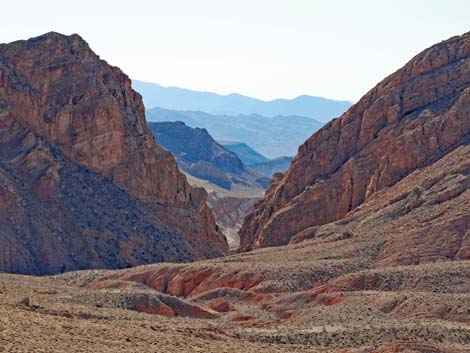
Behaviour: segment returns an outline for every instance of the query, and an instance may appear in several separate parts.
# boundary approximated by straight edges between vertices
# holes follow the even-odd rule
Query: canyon
[[[78,46],[88,48],[80,37],[51,34],[31,40],[0,46],[0,121],[0,176],[2,183],[0,210],[3,239],[0,255],[4,272],[36,273],[35,267],[17,261],[28,239],[18,237],[29,224],[37,232],[27,235],[37,242],[40,226],[45,226],[43,245],[54,235],[66,250],[77,245],[75,238],[86,241],[64,269],[62,260],[38,274],[64,273],[39,277],[0,273],[0,351],[138,352],[313,352],[352,353],[466,353],[470,346],[470,32],[431,46],[378,84],[345,113],[313,134],[302,146],[286,172],[274,173],[263,198],[242,207],[248,214],[240,231],[240,250],[227,255],[228,247],[206,203],[212,203],[204,190],[189,186],[197,182],[179,171],[172,155],[156,144],[145,121],[140,97],[132,90],[126,75],[102,62],[87,48],[79,61],[95,73],[83,79],[71,78]],[[59,51],[71,61],[55,73],[53,65],[37,65],[35,49]],[[85,86],[92,103],[73,105],[75,94],[65,95],[71,81]],[[235,201],[228,199],[211,208],[230,225],[239,218],[231,218]],[[104,261],[79,272],[81,260],[88,260],[87,247],[97,249],[92,259]],[[47,248],[34,259],[56,258],[63,252]],[[97,232],[104,228],[107,237],[97,234],[83,238],[83,228]],[[100,69],[113,72],[101,87]],[[119,225],[122,211],[135,217]],[[134,226],[139,237],[129,237],[127,226]],[[50,80],[33,81],[37,71]],[[37,246],[26,247],[31,260]],[[25,271],[10,271],[12,262]],[[186,249],[185,257],[171,252]],[[68,235],[72,245],[60,239]],[[105,124],[101,134],[92,133]],[[40,219],[36,227],[32,214]],[[156,232],[161,236],[154,247]],[[69,218],[56,217],[58,211]],[[119,256],[111,255],[117,247]]]

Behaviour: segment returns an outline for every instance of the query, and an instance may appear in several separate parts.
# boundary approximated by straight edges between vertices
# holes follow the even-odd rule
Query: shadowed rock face
[[[254,210],[246,219],[240,233],[242,249],[247,250],[254,248],[287,244],[294,237],[308,228],[340,219],[366,201],[379,190],[393,185],[417,169],[430,165],[459,146],[470,142],[470,32],[435,45],[416,56],[405,66],[385,79],[365,95],[362,99],[339,118],[329,123],[303,144],[285,176],[280,180],[273,181],[263,200],[255,206]]]
[[[0,192],[0,217],[15,218],[15,223],[2,222],[3,247],[0,270],[25,273],[53,273],[65,268],[72,269],[91,267],[119,267],[165,260],[186,261],[223,255],[227,250],[227,245],[205,203],[207,196],[204,190],[191,188],[179,171],[171,154],[158,146],[145,122],[144,109],[140,95],[133,91],[128,77],[117,68],[109,65],[92,52],[87,43],[77,35],[64,36],[53,32],[33,39],[0,45],[0,129],[1,133],[0,174],[6,185]],[[91,237],[100,242],[106,237],[107,246],[92,255],[98,260],[87,262],[86,252],[92,252],[93,242],[84,242],[83,246],[78,246],[73,239],[81,239]],[[104,202],[107,195],[125,195],[123,203]],[[60,262],[55,251],[60,247],[70,252]],[[46,251],[39,254],[36,244],[39,238]],[[116,246],[121,240],[126,244],[125,249],[117,250]],[[30,222],[43,223],[39,228],[31,228]],[[104,260],[111,252],[115,253],[115,260]],[[170,243],[181,251],[181,256],[174,253]],[[126,231],[113,228],[122,222]],[[25,231],[26,227],[32,243],[25,240]],[[74,232],[64,232],[69,227],[64,224],[73,225]],[[54,237],[60,235],[68,239],[58,240]],[[138,256],[129,254],[134,251],[143,253]],[[142,255],[154,251],[154,256]],[[84,257],[81,262],[74,257]],[[19,259],[14,253],[23,254]],[[95,208],[95,216],[89,212]],[[86,179],[93,174],[93,180]],[[76,254],[70,249],[76,247]]]
[[[149,122],[148,124],[154,135],[158,144],[173,154],[180,168],[194,177],[209,181],[214,184],[228,190],[239,187],[248,187],[263,190],[265,179],[262,175],[243,164],[236,154],[228,150],[214,140],[209,134],[206,129],[194,128],[187,126],[183,122]]]
[[[241,173],[244,167],[243,164],[236,154],[227,150],[213,139],[205,129],[187,127],[183,122],[149,122],[148,124],[160,145],[172,152],[179,161],[189,166],[200,161],[204,161],[209,163],[224,172],[231,173]]]

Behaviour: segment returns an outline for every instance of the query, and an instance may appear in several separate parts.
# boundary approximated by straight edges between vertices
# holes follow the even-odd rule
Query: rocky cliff
[[[227,250],[226,241],[218,229],[206,204],[206,192],[201,189],[192,189],[178,169],[172,155],[157,145],[145,121],[144,109],[140,95],[133,90],[129,78],[117,68],[100,59],[78,35],[65,36],[57,33],[50,33],[36,38],[0,45],[0,82],[1,174],[6,186],[0,195],[2,199],[1,218],[17,218],[15,223],[2,222],[2,263],[0,270],[27,273],[53,273],[65,268],[70,269],[92,267],[115,267],[161,260],[185,261],[223,255]],[[49,267],[46,258],[60,258],[54,251],[60,246],[73,252],[71,248],[85,258],[80,262],[70,253],[64,255],[64,259]],[[93,252],[93,242],[83,241],[89,235],[97,241],[106,241],[109,245],[102,251],[96,250],[94,256],[100,260],[87,262],[85,252]],[[127,248],[118,252],[116,259],[108,262],[103,260],[122,237],[126,238]],[[96,217],[96,224],[87,224],[88,213],[92,208],[97,214],[108,213],[110,224],[105,224],[106,217]],[[127,201],[105,202],[106,188],[100,185],[106,185],[110,196],[122,193]],[[155,240],[160,236],[173,244],[184,256],[171,255],[175,250]],[[143,215],[128,216],[141,209],[152,226],[144,227]],[[74,225],[74,234],[65,231],[68,217]],[[112,228],[120,222],[124,222],[125,231]],[[25,227],[29,228],[30,243],[25,242]],[[142,253],[142,257],[129,254],[130,248]],[[42,247],[49,249],[40,256],[35,252]],[[40,222],[44,227],[31,227],[31,222]],[[154,245],[146,249],[148,241],[154,241]],[[22,258],[12,255],[18,253],[20,246]],[[49,213],[56,207],[62,212]],[[82,244],[75,243],[74,238],[81,240]],[[37,204],[30,200],[45,201]]]
[[[294,237],[303,237],[306,229],[338,220],[357,208],[380,190],[392,186],[414,171],[430,165],[457,148],[470,142],[470,32],[435,45],[416,56],[402,68],[385,79],[370,91],[357,103],[338,119],[333,120],[316,133],[301,146],[298,153],[284,177],[273,179],[264,199],[256,205],[254,210],[246,219],[240,232],[242,249],[247,250],[254,248],[287,244]]]

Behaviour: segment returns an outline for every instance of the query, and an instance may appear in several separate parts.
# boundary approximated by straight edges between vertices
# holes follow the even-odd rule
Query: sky
[[[152,0],[82,0],[76,1],[54,0],[2,2],[1,43],[33,37],[51,31],[67,34],[78,33],[87,41],[95,52],[111,64],[119,67],[133,79],[186,88],[226,94],[235,92],[261,99],[292,98],[304,94],[355,101],[385,77],[401,67],[416,54],[433,44],[470,30],[470,0],[342,0]]]

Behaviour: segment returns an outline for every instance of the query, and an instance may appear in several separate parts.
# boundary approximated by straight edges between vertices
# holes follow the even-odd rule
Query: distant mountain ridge
[[[299,116],[285,116],[267,117],[256,114],[232,116],[226,115],[214,115],[203,112],[195,111],[182,111],[170,110],[157,107],[145,111],[148,122],[181,121],[187,125],[193,127],[205,128],[214,139],[218,141],[237,141],[245,143],[263,155],[270,159],[285,156],[292,156],[296,154],[299,146],[316,131],[322,127],[322,123],[311,118]]]
[[[264,175],[258,173],[244,164],[235,153],[228,150],[214,140],[205,129],[190,127],[179,121],[177,122],[149,122],[148,125],[160,145],[173,154],[180,168],[194,177],[208,181],[227,190],[232,190],[240,187],[245,188],[261,190],[265,188],[269,180]]]
[[[293,157],[284,156],[267,161],[254,164],[249,166],[258,172],[263,175],[270,177],[274,174],[278,172],[284,173],[289,167],[293,159]]]
[[[260,154],[245,143],[233,141],[217,141],[223,146],[230,151],[234,152],[243,162],[245,164],[259,173],[270,178],[274,173],[281,172],[285,172],[293,159],[293,157],[284,156],[272,159],[271,160]]]
[[[236,154],[240,158],[243,163],[247,165],[251,165],[270,161],[269,159],[256,151],[246,144],[242,142],[232,141],[218,141],[219,145],[220,144],[230,151]]]
[[[226,95],[222,95],[210,92],[198,91],[174,87],[166,87],[153,83],[134,80],[132,82],[133,88],[142,95],[146,109],[151,109],[157,107],[172,110],[202,111],[210,114],[221,115],[257,114],[269,117],[281,115],[298,115],[313,118],[324,123],[342,114],[352,105],[351,102],[306,95],[302,95],[292,99],[276,99],[269,101],[265,101],[235,93]]]

